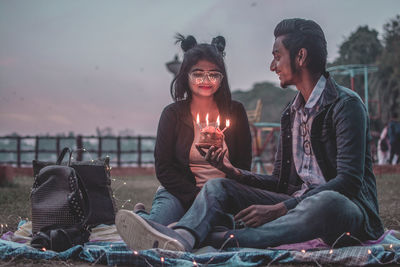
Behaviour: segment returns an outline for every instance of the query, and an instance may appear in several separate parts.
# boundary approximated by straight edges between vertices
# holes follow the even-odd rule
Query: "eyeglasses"
[[[221,82],[223,78],[223,74],[217,71],[194,71],[190,73],[189,74],[190,81],[196,84],[200,84],[204,82],[206,76],[211,83],[216,84]]]

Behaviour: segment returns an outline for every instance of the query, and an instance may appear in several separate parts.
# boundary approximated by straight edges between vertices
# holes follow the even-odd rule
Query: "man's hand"
[[[286,214],[287,213],[287,209],[283,202],[273,205],[253,205],[239,212],[235,217],[235,221],[241,221],[248,227],[257,227],[264,224],[274,220]]]
[[[225,173],[229,177],[236,175],[241,173],[226,159],[224,160],[225,155],[227,151],[227,149],[218,148],[214,146],[210,147],[206,145],[206,146],[199,144],[195,144],[195,146],[199,152],[205,159],[211,165]],[[207,149],[208,147],[208,151],[204,151],[203,149]]]

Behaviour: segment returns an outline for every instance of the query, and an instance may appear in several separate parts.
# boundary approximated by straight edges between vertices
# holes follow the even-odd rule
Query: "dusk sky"
[[[201,42],[210,42],[214,36],[223,35],[226,39],[226,63],[231,90],[249,90],[255,82],[269,81],[278,84],[278,79],[269,69],[273,40],[273,30],[276,24],[285,18],[298,17],[312,19],[319,23],[325,32],[328,44],[328,62],[337,57],[339,44],[360,26],[367,25],[381,33],[384,24],[400,13],[400,1],[396,0],[253,0],[204,0],[200,1],[124,0],[83,0],[79,1],[59,0],[0,0],[0,135],[15,133],[23,135],[67,133],[71,131],[81,134],[94,135],[97,128],[112,127],[115,134],[129,128],[134,134],[155,135],[159,117],[163,107],[172,102],[169,89],[173,75],[167,71],[165,63],[172,60],[175,54],[183,57],[179,46],[174,44],[174,36],[178,32],[184,35],[192,34]]]

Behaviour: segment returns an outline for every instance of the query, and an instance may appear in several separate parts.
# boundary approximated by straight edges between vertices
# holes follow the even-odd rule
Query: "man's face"
[[[296,81],[296,76],[291,67],[290,56],[289,50],[287,50],[282,42],[285,36],[280,36],[275,39],[272,52],[273,56],[273,59],[270,65],[270,70],[278,75],[280,82],[280,87],[285,88],[289,85],[294,85]]]

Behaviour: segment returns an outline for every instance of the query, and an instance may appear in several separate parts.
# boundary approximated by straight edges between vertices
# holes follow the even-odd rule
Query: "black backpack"
[[[90,204],[86,188],[82,180],[73,168],[69,166],[72,152],[69,148],[64,148],[55,164],[42,168],[35,178],[31,193],[32,229],[33,237],[31,241],[32,247],[43,250],[63,251],[73,246],[87,242],[90,234],[87,222],[90,215]],[[68,166],[60,165],[67,151],[70,153]]]

